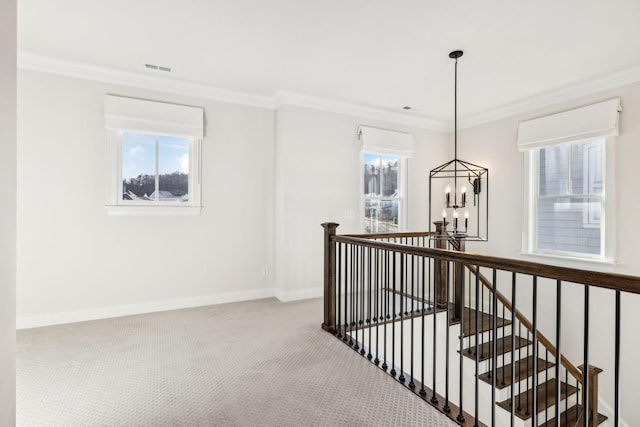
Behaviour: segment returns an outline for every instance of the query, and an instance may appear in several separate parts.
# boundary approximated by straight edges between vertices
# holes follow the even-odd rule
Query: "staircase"
[[[336,236],[336,223],[325,223],[324,320],[322,326],[409,390],[462,426],[593,426],[626,425],[620,417],[619,381],[632,382],[634,378],[620,378],[620,296],[640,293],[640,278],[606,273],[598,273],[463,252],[453,236],[446,243],[450,249],[429,247],[429,238],[434,232]],[[590,289],[612,291],[615,297],[615,326],[609,332],[613,342],[590,340],[589,336],[603,334],[602,327],[594,334],[589,329],[590,310],[612,304],[608,300],[589,301]],[[602,379],[609,386],[598,393],[598,376],[602,371],[590,364],[589,348],[600,347],[593,358],[611,367]],[[611,364],[603,359],[602,352],[611,351]],[[566,358],[568,354],[583,365],[577,367]],[[563,305],[572,307],[569,315],[561,313]],[[598,410],[599,396],[604,411],[609,419]],[[531,320],[522,313],[522,308],[533,314]],[[493,272],[491,281],[480,273]],[[629,417],[635,417],[634,408],[628,408]],[[545,337],[543,331],[553,337],[553,342]]]
[[[579,403],[578,387],[567,383],[568,379],[555,379],[555,362],[549,360],[549,353],[545,352],[546,358],[534,357],[530,335],[520,327],[516,331],[512,331],[513,321],[496,315],[496,328],[494,337],[492,325],[492,315],[465,306],[463,330],[463,339],[465,346],[462,351],[463,355],[472,362],[478,361],[480,375],[479,380],[486,384],[485,391],[493,384],[495,374],[496,406],[505,413],[496,415],[498,419],[509,418],[514,405],[514,426],[531,426],[535,411],[538,426],[556,426],[555,415],[556,404],[560,409],[560,426],[582,426],[582,407]],[[606,416],[598,414],[597,421],[589,425],[598,425],[607,420]],[[459,332],[459,321],[451,319],[450,328],[455,327]],[[559,381],[560,400],[556,401],[556,386]],[[478,340],[478,355],[476,355],[476,328]],[[494,350],[496,363],[495,370],[492,365]],[[534,371],[538,385],[534,383]]]

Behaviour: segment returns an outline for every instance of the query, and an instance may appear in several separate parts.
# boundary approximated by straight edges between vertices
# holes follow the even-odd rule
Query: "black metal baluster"
[[[344,302],[344,332],[343,341],[345,342],[349,339],[347,338],[348,332],[348,307],[349,291],[348,287],[349,283],[348,276],[348,266],[350,266],[349,257],[350,250],[345,244],[344,257],[344,287],[345,291]]]
[[[422,310],[421,317],[421,387],[419,393],[421,396],[426,397],[425,380],[425,316],[426,318],[425,305],[426,297],[429,294],[425,294],[425,289],[427,288],[428,278],[426,270],[426,259],[424,256],[421,258],[422,274],[422,299],[421,306]],[[424,237],[423,239],[423,245],[424,243]]]
[[[522,385],[520,380],[518,383],[518,404],[517,409],[519,412],[522,410],[521,399],[521,387]],[[522,335],[522,323],[518,321],[518,339],[520,339]],[[518,350],[518,360],[521,361],[522,359],[522,348],[523,347],[519,346],[517,352]],[[514,308],[514,314],[515,312],[515,306]]]
[[[512,302],[511,325],[511,378],[512,380],[510,390],[511,398],[510,422],[511,426],[514,426],[515,422],[515,387],[516,383],[515,362],[515,325],[517,321],[516,314],[516,273],[512,272],[512,284],[511,295]],[[518,378],[518,385],[520,382],[520,378]],[[520,410],[520,406],[518,403],[518,410]]]
[[[480,374],[479,369],[480,352],[479,345],[480,332],[478,326],[479,322],[480,310],[478,309],[480,290],[480,267],[476,265],[475,267],[476,271],[475,304],[475,409],[474,407],[475,426],[477,426],[479,418],[479,378]]]
[[[568,407],[564,412],[565,416],[565,420],[564,424],[565,426],[569,426],[568,419],[569,409],[568,411]],[[576,394],[576,406],[575,404],[576,410],[576,418],[577,420],[578,410],[578,394]],[[568,370],[565,370],[565,384],[569,385],[568,384]],[[567,407],[569,406],[569,398],[567,395]]]
[[[525,415],[528,416],[530,415],[529,397],[530,383],[530,376],[528,375],[529,371],[530,346],[528,345],[527,344],[526,351],[526,400]],[[529,332],[527,329],[526,334],[526,338],[528,342],[529,340]]]
[[[505,344],[505,336],[506,322],[505,309],[505,305],[501,303],[502,307],[502,337],[503,347]],[[506,352],[503,352],[502,371],[502,376],[501,385],[504,386],[506,385],[505,376],[505,367],[506,363],[505,359],[506,355]],[[513,365],[513,360],[512,363]]]
[[[481,289],[481,311],[484,320],[484,316],[485,312],[484,309],[484,292],[485,294],[484,286],[482,286]],[[481,353],[480,355],[481,359],[485,360],[484,349],[484,344],[485,342],[484,338],[484,334],[485,333],[481,334],[481,344],[480,349]],[[488,377],[491,378],[491,373],[492,372],[488,371]],[[484,321],[483,319],[483,323],[484,325]]]
[[[401,253],[400,256],[400,316],[400,373],[398,380],[403,383],[405,382],[404,371],[404,317],[407,313],[406,308],[406,302],[407,298],[406,293],[406,271],[405,254]]]
[[[383,324],[384,328],[383,333],[383,339],[384,343],[383,348],[383,363],[381,367],[386,373],[388,368],[387,361],[388,360],[387,353],[387,334],[389,314],[389,251],[384,251],[384,258],[384,320]]]
[[[472,348],[471,341],[472,337],[471,328],[471,318],[470,316],[468,320],[469,328],[468,345],[467,349],[467,353],[470,354],[472,353]],[[472,297],[471,290],[472,286],[468,286],[468,300],[467,300],[469,304],[469,314],[471,317],[471,307],[472,309],[471,302],[471,295]],[[468,273],[468,283],[472,284],[471,279],[471,271],[469,268]],[[476,302],[476,312],[477,310],[477,300]],[[476,321],[476,329],[477,327],[477,319]],[[461,347],[461,351],[463,350]]]
[[[391,277],[393,289],[392,296],[393,301],[392,305],[393,309],[391,324],[392,339],[391,354],[392,362],[390,374],[395,378],[396,374],[395,365],[396,367],[395,358],[396,349],[395,346],[395,320],[397,315],[396,310],[396,278],[397,274],[396,267],[396,255],[395,251],[392,255],[392,266]]]
[[[354,323],[355,333],[355,343],[353,347],[356,351],[360,349],[359,334],[360,307],[360,293],[359,291],[361,283],[361,279],[360,275],[362,259],[361,256],[361,247],[357,245],[356,251],[355,288],[355,293],[354,297],[355,303],[355,319]]]
[[[365,329],[366,310],[365,299],[366,289],[365,285],[366,279],[366,255],[365,248],[363,245],[360,249],[360,314],[358,323],[361,330],[361,341],[360,354],[364,356],[366,351],[365,350]]]
[[[532,343],[533,357],[532,361],[533,377],[533,389],[532,398],[533,396],[532,407],[533,411],[532,418],[532,425],[537,427],[538,415],[537,407],[538,401],[537,391],[538,383],[538,374],[537,370],[538,358],[538,352],[537,315],[537,276],[533,276],[533,280],[532,323],[533,327],[532,336]]]
[[[341,256],[342,248],[342,243],[337,243],[337,258],[336,283],[337,289],[336,296],[337,300],[336,307],[336,314],[337,318],[335,323],[336,327],[337,337],[342,339],[341,326],[341,300],[342,278],[341,272],[342,268],[342,254]]]
[[[411,304],[411,311],[410,309],[411,318],[410,337],[411,335],[410,349],[411,347],[410,356],[410,379],[409,386],[411,389],[415,389],[414,374],[414,322],[415,312],[414,308],[416,299],[414,291],[415,277],[415,257],[413,254],[411,257],[411,285],[412,289]],[[412,245],[413,243],[413,237],[412,239]]]
[[[379,365],[379,323],[380,308],[379,293],[381,268],[380,259],[380,250],[376,248],[374,254],[375,276],[374,288],[375,298],[375,309],[373,315],[373,322],[375,322],[375,331],[376,329],[375,338],[375,354],[374,363],[376,366]]]
[[[350,290],[349,319],[350,317],[349,326],[349,345],[353,347],[353,327],[355,323],[354,318],[354,299],[355,301],[354,292],[355,268],[354,269],[355,251],[355,246],[351,245],[350,256],[351,260],[350,267]]]
[[[583,415],[584,425],[588,425],[589,419],[588,417],[589,411],[589,348],[589,289],[588,285],[584,285],[584,353],[583,376]],[[593,415],[597,417],[597,414]]]
[[[368,312],[366,316],[366,321],[365,321],[368,326],[369,337],[368,338],[368,351],[367,356],[368,360],[372,360],[372,352],[371,354],[372,346],[372,322],[371,324],[372,316],[372,284],[373,280],[372,263],[372,248],[369,247],[368,250],[368,291],[369,289],[367,299],[369,304],[368,307]]]
[[[446,288],[446,326],[445,359],[445,403],[443,409],[444,412],[450,413],[449,398],[449,359],[450,328],[450,262],[446,261],[446,274],[445,278]]]
[[[460,344],[459,359],[459,412],[456,420],[462,424],[465,420],[463,409],[463,383],[464,377],[463,372],[464,350],[464,321],[465,303],[464,299],[465,295],[465,287],[464,272],[463,270],[460,279],[460,294],[461,298],[460,323],[459,346]]]
[[[432,338],[433,342],[432,381],[432,391],[433,393],[431,399],[431,404],[438,404],[437,392],[436,385],[437,345],[436,334],[437,336],[437,289],[436,276],[435,259],[434,262],[433,274],[432,279],[434,284],[433,301],[433,331]]]
[[[620,425],[620,372],[620,326],[621,306],[620,291],[616,291],[615,296],[615,345],[614,356],[615,360],[614,365],[614,426],[617,427]]]
[[[549,422],[548,407],[548,401],[549,403],[548,394],[548,370],[546,370],[548,366],[549,360],[549,351],[545,349],[545,404],[545,422]],[[557,401],[555,406],[559,406],[559,401]]]
[[[559,404],[561,396],[561,390],[560,386],[562,358],[561,347],[561,281],[557,279],[556,286],[556,355],[555,359],[556,364],[555,369],[555,398],[556,402],[555,411],[556,427],[560,427],[561,416],[560,415],[560,406]],[[569,410],[567,403],[565,411]]]
[[[493,337],[490,355],[492,360],[492,397],[491,402],[492,416],[492,426],[496,426],[496,374],[497,352],[497,339],[496,341],[497,333],[497,271],[494,267],[493,272],[493,284],[492,307],[493,311],[492,316],[492,337]]]

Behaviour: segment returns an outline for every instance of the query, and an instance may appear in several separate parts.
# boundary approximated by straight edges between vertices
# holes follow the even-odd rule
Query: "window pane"
[[[603,194],[604,186],[603,171],[604,173],[604,145],[603,141],[597,141],[584,144],[576,144],[572,145],[572,180],[571,185],[573,194],[579,195],[596,194]]]
[[[122,173],[123,189],[122,200],[129,201],[147,201],[151,200],[151,196],[155,191],[156,144],[154,135],[129,132],[124,132],[122,138]]]
[[[601,234],[600,221],[602,202],[601,198],[552,198],[538,200],[537,213],[537,246],[539,250],[547,250],[599,255],[601,250]]]
[[[382,156],[382,196],[391,197],[397,197],[398,185],[398,181],[399,157]]]
[[[381,156],[372,154],[364,153],[364,195],[373,196],[381,196],[380,190],[381,178],[380,172]]]
[[[365,199],[365,232],[369,233],[374,232],[393,232],[398,231],[399,227],[398,220],[398,214],[399,200],[379,200]]]
[[[364,156],[364,195],[370,196],[387,197],[397,197],[399,182],[399,167],[400,161],[399,157],[393,156],[387,156],[365,153]]]
[[[189,172],[189,140],[184,138],[162,136],[159,137],[158,152],[159,192],[158,201],[163,202],[189,202],[188,184]]]
[[[559,146],[539,149],[539,196],[566,195],[568,190],[567,184],[568,182],[568,176],[567,172],[568,166],[568,145]]]

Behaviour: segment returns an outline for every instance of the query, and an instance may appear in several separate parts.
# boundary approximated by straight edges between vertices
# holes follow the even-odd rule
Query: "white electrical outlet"
[[[262,276],[268,276],[269,274],[269,268],[267,266],[263,266],[261,272],[262,272]]]
[[[355,216],[355,214],[353,210],[345,210],[345,211],[344,215],[345,219],[353,219]]]

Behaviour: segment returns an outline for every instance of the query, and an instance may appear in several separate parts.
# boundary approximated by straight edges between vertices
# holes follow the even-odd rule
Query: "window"
[[[399,231],[404,224],[401,219],[405,209],[402,189],[403,179],[404,160],[400,157],[364,152],[363,156],[364,220],[364,229],[366,233]]]
[[[109,150],[109,168],[107,206],[109,214],[199,214],[201,209],[200,202],[200,148],[203,129],[203,109],[108,95],[104,98]]]
[[[361,213],[362,229],[367,233],[381,233],[401,231],[406,227],[406,211],[407,163],[414,150],[412,138],[410,134],[389,130],[360,126],[358,132],[359,138],[362,144],[360,163],[361,182],[360,187]]]
[[[181,204],[189,202],[189,156],[191,140],[180,137],[172,137],[130,132],[122,132],[120,135],[122,151],[122,203],[139,203],[146,204],[150,202],[173,203]]]
[[[536,210],[536,230],[534,252],[553,252],[601,257],[603,253],[604,229],[601,225],[602,214],[605,210],[605,188],[604,176],[605,160],[604,139],[536,149],[538,180],[535,204]]]
[[[523,244],[523,253],[549,256],[561,259],[576,259],[613,262],[614,255],[613,198],[614,182],[613,167],[615,137],[618,131],[619,98],[597,104],[520,123],[517,146],[525,153],[525,165],[528,171],[525,177],[525,230]]]

